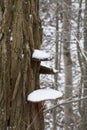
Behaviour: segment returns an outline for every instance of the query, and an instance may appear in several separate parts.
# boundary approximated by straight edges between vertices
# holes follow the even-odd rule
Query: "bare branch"
[[[79,101],[87,99],[87,96],[80,98],[75,98],[71,100],[65,100],[62,102],[53,106],[46,110],[44,110],[44,113],[56,108],[57,107],[59,107],[61,105],[65,105],[71,103],[79,102]]]
[[[75,39],[78,44],[79,48],[78,48],[82,56],[86,62],[87,64],[87,58],[83,50],[81,49],[79,40],[78,39],[75,35],[74,31],[73,34],[73,35]]]

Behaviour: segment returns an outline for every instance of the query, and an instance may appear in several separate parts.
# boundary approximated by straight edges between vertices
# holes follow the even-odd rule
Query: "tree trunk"
[[[59,26],[58,23],[59,22],[58,15],[58,7],[59,7],[57,2],[56,11],[56,39],[55,52],[55,69],[57,69],[58,71],[59,67],[59,60],[58,62],[59,58],[58,60],[59,55],[58,57],[59,51],[58,53],[59,49],[58,51],[59,47],[58,35],[59,37],[58,32],[59,28],[57,27]],[[53,111],[53,130],[57,130],[57,112],[55,108]],[[56,91],[58,87],[58,74],[56,74],[57,75],[54,75],[55,87]],[[57,104],[57,100],[56,102],[55,100],[54,105]]]
[[[64,12],[63,19],[64,20],[63,23],[63,33],[64,31],[63,40],[64,40],[63,47],[64,62],[65,72],[65,99],[73,98],[72,97],[72,64],[70,52],[70,38],[71,32],[70,19],[71,21],[70,17],[71,13],[69,12],[71,11],[69,7],[71,6],[71,1],[69,0],[70,1],[65,0],[64,8]],[[65,115],[65,130],[70,130],[70,127],[69,129],[71,122],[72,124],[72,103],[70,104],[65,105],[64,109]]]
[[[87,100],[84,100],[82,106],[83,104],[81,111],[81,119],[82,117],[81,124],[81,128],[80,129],[82,130],[86,130],[87,128]],[[85,9],[84,22],[84,51],[87,52],[87,1],[85,1]],[[87,96],[87,64],[85,61],[84,66],[84,91],[83,95],[84,97]],[[87,53],[86,54],[87,56]]]
[[[36,62],[32,60],[32,54],[35,48],[40,48],[42,32],[40,19],[39,18],[39,0],[29,0],[31,1],[25,0],[1,0],[0,7],[0,129],[3,130],[7,129],[7,128],[11,130],[15,129],[16,130],[43,130],[44,128],[44,123],[43,116],[42,107],[41,103],[36,103],[36,104],[28,102],[27,101],[27,95],[32,91],[38,88],[39,88],[39,74],[40,62]]]

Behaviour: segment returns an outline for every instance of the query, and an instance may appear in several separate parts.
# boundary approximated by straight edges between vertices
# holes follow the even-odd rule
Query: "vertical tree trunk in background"
[[[81,121],[81,128],[79,129],[84,130],[86,130],[87,128],[87,100],[85,100],[84,99],[83,104],[81,111],[81,116],[82,120]],[[84,51],[87,52],[87,1],[85,1],[85,9],[84,22]],[[87,96],[87,64],[85,61],[84,64],[84,91],[83,95],[84,97]],[[87,57],[87,53],[85,53],[86,55]]]
[[[59,39],[58,34],[58,25],[59,27],[58,22],[58,4],[57,2],[57,6],[56,9],[57,7],[56,12],[56,39],[55,52],[55,69],[59,70],[57,69],[59,69],[58,66],[58,50],[59,46],[58,43],[59,45],[58,37]],[[55,89],[57,89],[58,85],[57,83],[58,79],[58,75],[57,73],[54,77],[55,81]]]
[[[55,52],[55,69],[59,70],[58,69],[58,4],[57,2],[56,13],[56,39]],[[57,130],[57,121],[56,117],[57,113],[56,109],[54,109],[53,112],[53,130]],[[58,86],[58,82],[57,84],[58,80],[58,75],[57,73],[54,77],[55,84],[55,88],[57,91]],[[56,101],[55,101],[54,105],[58,102]]]
[[[79,8],[80,10],[78,12],[77,27],[77,38],[79,42],[80,38],[80,33],[81,19],[81,15],[82,11],[81,13],[82,6],[82,2],[84,1],[80,0],[79,4]],[[83,70],[84,72],[83,68],[83,64],[82,59],[80,53],[79,49],[80,51],[80,45],[81,44],[77,43],[77,50],[78,60],[80,67],[81,75],[84,75]],[[82,94],[82,90],[83,78],[81,77],[79,89],[79,98],[81,98]],[[78,102],[79,113],[80,111],[81,113],[81,102]]]
[[[39,0],[0,0],[0,129],[3,130],[10,128],[10,130],[43,130],[44,128],[44,124],[42,108],[41,103],[36,103],[36,104],[28,102],[27,101],[27,95],[32,91],[38,88],[39,88],[39,70],[40,62],[36,62],[32,61],[32,54],[35,48],[40,48],[42,32],[41,25],[41,21],[40,23],[38,12],[39,14]]]
[[[65,74],[65,99],[73,98],[72,97],[72,64],[70,52],[70,45],[71,29],[70,22],[71,8],[70,10],[71,6],[70,8],[71,4],[71,0],[65,0],[64,7],[63,23],[63,34],[64,32],[63,39],[64,40],[63,47],[64,60]],[[70,130],[70,129],[69,127],[72,122],[72,104],[69,104],[65,105],[64,112],[65,110],[65,130]]]

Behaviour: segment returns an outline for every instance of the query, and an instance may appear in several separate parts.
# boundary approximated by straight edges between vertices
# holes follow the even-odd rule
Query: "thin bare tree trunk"
[[[80,50],[79,52],[80,48],[80,44],[78,43],[77,42],[77,47],[78,61],[80,66],[81,74],[82,75],[81,78],[79,89],[79,98],[81,98],[82,94],[82,88],[83,80],[82,76],[84,75],[84,71],[83,67],[82,58],[80,54]],[[77,24],[77,36],[78,42],[80,39],[80,30],[81,16],[81,12],[82,4],[82,0],[80,0],[79,5],[78,19]],[[78,103],[79,112],[81,113],[81,102]]]
[[[84,100],[82,104],[81,115],[82,120],[81,121],[81,128],[79,129],[83,130],[86,130],[87,128],[87,100]],[[85,1],[85,9],[84,22],[84,51],[87,52],[87,1]],[[84,91],[83,96],[87,96],[87,64],[85,61],[84,63]],[[85,53],[86,55],[87,57],[87,53]]]
[[[55,69],[59,70],[58,69],[58,43],[59,45],[58,40],[58,4],[57,2],[56,13],[56,39],[55,52]],[[57,113],[56,109],[54,109],[53,112],[53,130],[57,130],[57,121],[56,117]],[[59,88],[58,87],[58,82],[57,84],[58,80],[58,75],[57,73],[54,77],[55,83],[55,89]],[[54,105],[58,102],[56,101],[55,101]]]
[[[70,18],[71,12],[71,8],[70,10],[71,2],[70,0],[69,1],[65,0],[64,7],[63,23],[63,34],[64,32],[63,39],[64,40],[63,47],[64,60],[65,72],[65,99],[73,98],[72,97],[72,64],[70,50],[70,43],[71,31],[71,27],[70,23],[71,17]],[[70,128],[69,129],[71,122],[72,124],[72,102],[71,104],[67,104],[64,108],[65,116],[65,130],[69,130]]]

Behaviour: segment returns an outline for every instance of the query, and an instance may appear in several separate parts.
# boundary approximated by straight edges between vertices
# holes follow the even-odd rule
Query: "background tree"
[[[78,102],[74,102],[75,98],[83,98],[81,97],[86,96],[86,89],[84,85],[86,81],[86,69],[85,69],[87,60],[86,55],[86,51],[83,51],[86,50],[86,46],[83,48],[85,42],[84,38],[86,38],[86,29],[84,29],[86,26],[85,21],[86,23],[86,15],[84,20],[84,11],[86,4],[85,5],[86,0],[71,0],[71,4],[70,1],[47,0],[41,1],[41,11],[42,9],[41,15],[40,15],[43,21],[44,34],[42,47],[46,49],[50,52],[50,50],[52,55],[55,59],[55,40],[53,39],[54,35],[54,29],[56,33],[56,19],[54,14],[56,8],[57,2],[61,8],[58,12],[60,17],[61,17],[61,21],[59,18],[59,35],[61,32],[61,37],[60,34],[58,38],[60,45],[64,44],[63,49],[64,47],[64,52],[65,56],[63,58],[61,52],[60,69],[60,70],[58,74],[58,81],[57,79],[58,86],[58,90],[64,91],[62,92],[66,94],[65,103],[67,99],[72,99],[74,103],[71,103],[72,101],[67,105],[63,107],[57,109],[56,118],[57,128],[60,129],[76,129],[80,129],[79,126],[81,126],[81,129],[81,130],[85,129],[85,123],[86,125],[85,119],[86,115],[85,110],[86,112],[86,103],[85,98],[83,102],[83,100],[79,99]],[[45,127],[51,129],[53,129],[53,124],[55,121],[53,118],[53,113],[51,113],[55,111],[48,111],[50,112],[46,113],[45,120]],[[55,84],[52,85],[52,76],[51,78],[47,77],[47,78],[44,75],[44,81],[42,84],[43,87],[55,87]],[[64,90],[64,86],[67,86],[70,85],[71,88],[67,89],[66,87]],[[51,65],[51,66],[55,64],[53,59]],[[64,82],[64,77],[67,82],[68,82],[67,85],[65,84],[66,82]],[[46,105],[49,107],[49,104],[47,101]],[[70,91],[69,95],[65,92]],[[53,106],[53,102],[49,103]],[[66,65],[65,68],[65,72],[64,69],[64,65]],[[65,121],[66,124],[65,125],[64,126],[64,121]],[[47,80],[48,78],[49,80],[49,84]],[[66,112],[65,112],[64,108],[66,108]],[[63,24],[63,30],[62,27],[62,22]],[[85,11],[85,15],[87,12],[87,11]],[[70,54],[68,55],[66,57],[66,54]],[[46,62],[48,66],[49,63]],[[70,67],[69,64],[68,64],[70,61]],[[71,107],[68,110],[67,108]],[[68,120],[69,122],[67,124],[67,121]],[[67,77],[66,79],[66,75],[68,75]],[[69,114],[64,114],[67,113]],[[73,117],[73,122],[72,120]],[[63,119],[67,119],[67,120],[66,120]]]
[[[81,128],[79,129],[83,130],[87,129],[87,100],[85,100],[82,102],[81,113],[81,120],[82,118],[81,123]],[[84,53],[86,56],[87,58],[87,1],[85,1],[85,6],[84,19]],[[84,71],[83,75],[84,85],[83,91],[84,89],[83,94],[84,97],[87,96],[87,61],[83,60],[84,66],[84,70],[83,73]]]
[[[59,22],[58,17],[58,4],[57,2],[56,11],[56,15],[55,13],[56,17],[56,39],[55,52],[55,69],[57,69],[58,71],[59,67],[59,56],[58,58],[59,51],[59,47],[58,34],[59,29],[58,28],[58,20]],[[56,109],[54,109],[53,114],[53,130],[57,130],[57,121],[56,117],[57,113]],[[55,86],[56,91],[58,88],[58,82],[57,84],[58,78],[58,74],[57,74],[54,76]],[[54,104],[58,103],[57,102],[56,100]]]
[[[72,63],[70,51],[70,47],[71,33],[71,26],[70,22],[71,18],[71,0],[67,1],[68,0],[65,0],[64,4],[63,2],[64,6],[63,21],[63,33],[64,31],[63,35],[64,33],[63,38],[63,49],[64,59],[65,75],[65,99],[73,98],[72,97]],[[65,110],[65,130],[69,130],[70,129],[69,127],[72,122],[72,112],[73,114],[72,109],[72,103],[70,104],[65,105],[64,112]]]
[[[32,130],[43,130],[44,128],[43,116],[41,103],[36,103],[36,104],[28,102],[27,101],[27,95],[32,91],[38,88],[39,88],[39,72],[40,62],[36,62],[32,60],[32,54],[35,48],[40,48],[42,33],[41,23],[39,17],[39,0],[9,0],[3,0],[5,1],[0,0],[0,129],[4,130],[8,128],[17,130],[21,129],[22,130]]]

